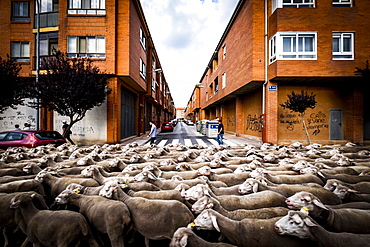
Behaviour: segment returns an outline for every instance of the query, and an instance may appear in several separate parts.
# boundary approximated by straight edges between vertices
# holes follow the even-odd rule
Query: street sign
[[[270,85],[268,89],[270,90],[268,91],[277,91],[277,86],[275,85],[271,86]]]

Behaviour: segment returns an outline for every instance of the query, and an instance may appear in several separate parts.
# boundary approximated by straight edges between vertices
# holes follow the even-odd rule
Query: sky
[[[200,83],[201,78],[222,35],[232,15],[239,0],[140,0],[149,29],[151,35],[153,39],[154,43],[165,78],[169,86],[176,108],[186,107],[196,84]]]

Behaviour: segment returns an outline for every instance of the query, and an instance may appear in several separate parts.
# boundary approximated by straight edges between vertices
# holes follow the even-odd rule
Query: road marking
[[[173,139],[172,142],[172,144],[178,144],[179,143],[179,139]]]
[[[238,145],[230,141],[223,139],[223,142],[228,145],[231,146],[236,146]]]
[[[186,146],[192,146],[193,145],[190,139],[184,139],[184,142]]]
[[[206,146],[204,147],[208,146],[202,139],[196,139],[197,143],[202,146]]]
[[[218,146],[219,145],[217,141],[214,139],[208,139],[209,143],[210,141],[212,145]]]
[[[166,144],[168,140],[166,139],[162,140],[161,140],[159,144],[156,145],[160,146],[165,146],[165,144]]]

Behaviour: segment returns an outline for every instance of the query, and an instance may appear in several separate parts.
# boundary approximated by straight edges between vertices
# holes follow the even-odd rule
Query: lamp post
[[[36,0],[36,9],[37,7],[36,13],[37,13],[36,17],[37,17],[36,21],[37,25],[36,42],[36,77],[35,81],[36,85],[36,90],[38,90],[39,79],[40,67],[40,0]],[[36,103],[37,104],[36,111],[36,130],[39,130],[40,126],[40,114],[39,99],[37,96]]]

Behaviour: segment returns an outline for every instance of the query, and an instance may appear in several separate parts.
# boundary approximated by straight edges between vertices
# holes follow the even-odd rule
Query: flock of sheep
[[[273,145],[266,143],[259,146],[248,145],[232,146],[185,146],[181,144],[163,146],[140,146],[135,143],[124,145],[97,145],[82,147],[66,144],[56,147],[52,145],[36,147],[32,149],[18,148],[9,148],[0,152],[0,226],[3,231],[0,241],[5,246],[53,246],[61,247],[78,246],[167,246],[178,247],[229,246],[262,247],[285,246],[370,246],[370,147],[349,143],[343,146],[314,144],[305,146],[298,142],[290,145]]]

